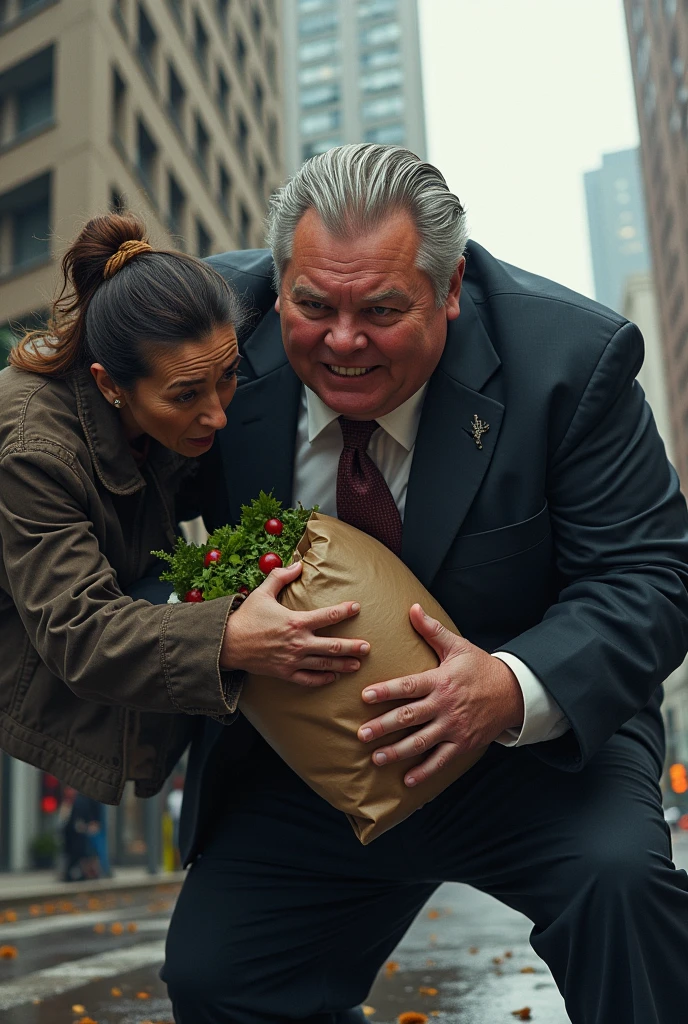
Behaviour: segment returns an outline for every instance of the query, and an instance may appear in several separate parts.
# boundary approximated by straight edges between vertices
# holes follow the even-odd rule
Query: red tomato
[[[213,564],[218,564],[221,560],[221,552],[217,549],[212,549],[205,555],[204,564],[206,568]]]
[[[244,586],[246,585],[241,585],[238,589],[238,593],[244,596],[248,596],[250,592],[248,587]]]
[[[283,523],[279,519],[273,518],[266,521],[264,526],[265,530],[269,535],[278,536],[282,534],[283,530]]]
[[[266,575],[271,571],[276,568],[282,567],[283,563],[281,557],[273,552],[266,552],[259,560],[259,569]]]
[[[184,602],[191,603],[196,603],[204,601],[204,597],[200,589],[194,588],[187,592],[184,598]]]

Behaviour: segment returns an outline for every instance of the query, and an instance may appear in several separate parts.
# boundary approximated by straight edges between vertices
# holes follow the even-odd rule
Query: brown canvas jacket
[[[60,381],[10,368],[0,371],[0,747],[11,755],[47,770],[91,797],[110,804],[120,801],[125,781],[133,779],[140,797],[157,793],[187,743],[192,715],[207,715],[226,723],[233,719],[239,695],[230,675],[219,670],[220,649],[232,598],[223,598],[201,605],[154,605],[125,596],[124,590],[154,567],[153,549],[170,549],[175,539],[174,495],[194,463],[152,442],[146,462],[139,470],[118,421],[118,413],[105,401],[87,372]]]

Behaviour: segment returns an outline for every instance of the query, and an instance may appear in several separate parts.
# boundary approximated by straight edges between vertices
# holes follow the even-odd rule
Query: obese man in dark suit
[[[209,528],[238,518],[241,506],[265,488],[289,505],[299,499],[334,515],[348,491],[343,454],[365,422],[369,434],[354,456],[377,498],[359,514],[398,539],[401,557],[452,616],[466,639],[451,636],[414,606],[412,624],[439,653],[438,670],[373,686],[369,720],[358,733],[362,744],[410,723],[411,736],[381,750],[389,760],[427,751],[424,763],[406,774],[406,784],[419,786],[459,751],[490,744],[482,761],[433,801],[367,847],[359,845],[347,821],[297,779],[240,716],[232,725],[200,724],[192,746],[182,824],[185,860],[192,865],[171,924],[164,972],[179,1024],[342,1024],[363,1019],[358,1009],[377,971],[429,896],[443,879],[468,882],[524,913],[533,921],[532,945],[552,970],[574,1024],[676,1024],[688,1005],[688,878],[673,867],[658,785],[664,757],[660,683],[684,657],[688,643],[688,519],[683,499],[635,377],[643,357],[640,332],[620,316],[553,283],[504,264],[465,237],[465,215],[438,171],[396,147],[354,146],[334,150],[305,164],[272,204],[269,251],[225,254],[210,260],[256,311],[243,342],[243,376],[223,429],[196,482]],[[252,670],[252,651],[239,609],[229,620],[236,670]],[[375,699],[408,696],[407,710],[375,717]]]

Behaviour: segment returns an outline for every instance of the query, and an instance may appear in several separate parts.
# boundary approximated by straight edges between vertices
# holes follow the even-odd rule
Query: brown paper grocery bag
[[[334,605],[347,599],[360,601],[360,615],[321,632],[330,635],[365,638],[372,646],[358,673],[343,675],[331,684],[313,690],[270,677],[248,676],[240,702],[240,710],[289,766],[329,804],[346,813],[360,842],[367,844],[439,794],[481,758],[483,749],[457,756],[442,772],[414,788],[405,787],[402,777],[424,756],[378,767],[370,760],[375,747],[391,744],[410,730],[404,730],[367,745],[356,736],[362,723],[408,701],[391,701],[368,706],[360,695],[367,685],[436,667],[438,657],[411,626],[408,609],[416,602],[453,632],[459,632],[444,611],[410,571],[390,550],[373,538],[336,519],[316,513],[310,519],[295,556],[304,562],[301,576],[281,592],[280,601],[289,609],[303,611]]]

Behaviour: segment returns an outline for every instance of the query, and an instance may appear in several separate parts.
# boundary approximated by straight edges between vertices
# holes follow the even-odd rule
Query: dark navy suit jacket
[[[675,473],[668,463],[652,417],[636,378],[644,349],[638,329],[619,315],[556,284],[500,262],[474,242],[469,244],[459,319],[449,324],[445,350],[426,393],[411,470],[403,528],[402,558],[472,642],[485,649],[510,651],[529,666],[556,700],[572,726],[560,739],[530,746],[531,754],[566,771],[579,771],[617,729],[630,732],[662,762],[663,736],[658,706],[662,680],[681,662],[688,646],[688,516]],[[271,257],[268,251],[247,251],[214,256],[209,261],[240,293],[253,315],[240,341],[244,357],[240,385],[214,449],[204,459],[193,492],[210,528],[239,519],[240,507],[264,489],[290,505],[300,384],[285,356],[274,301]],[[199,719],[192,745],[182,821],[182,845],[187,861],[198,851],[218,793],[241,784],[241,760],[252,741],[252,731],[242,718],[227,727]],[[475,415],[490,426],[478,449],[470,428]]]

